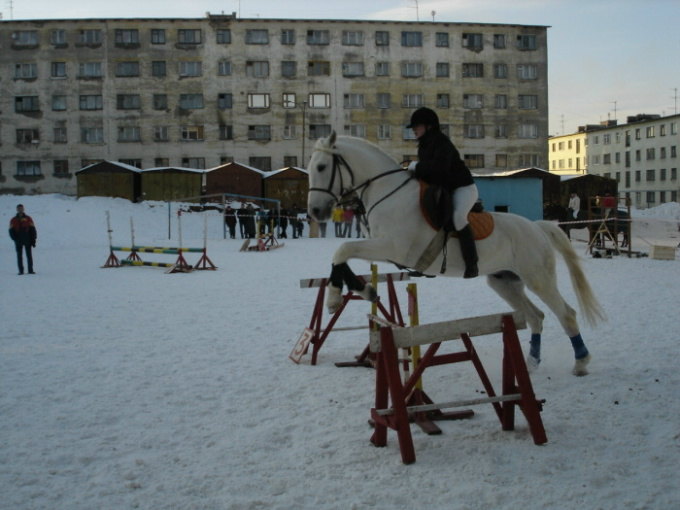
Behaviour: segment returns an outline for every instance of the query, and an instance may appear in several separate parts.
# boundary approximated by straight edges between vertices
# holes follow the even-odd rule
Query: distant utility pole
[[[678,92],[678,88],[671,89],[674,91],[674,97],[673,95],[674,101],[674,113],[676,116],[678,112],[677,108]]]
[[[419,5],[418,0],[413,0],[415,4],[416,16],[418,22],[419,20]]]
[[[617,120],[617,101],[613,101],[610,103],[613,103],[614,107],[614,120]]]

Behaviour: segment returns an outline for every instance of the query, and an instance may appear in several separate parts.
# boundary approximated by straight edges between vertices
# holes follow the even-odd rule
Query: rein
[[[358,185],[354,186],[354,174],[351,168],[342,155],[328,149],[316,149],[332,154],[333,158],[333,163],[331,179],[327,188],[310,188],[309,191],[316,191],[326,193],[332,196],[336,203],[340,204],[352,202],[346,199],[360,190],[358,201],[363,205],[363,196],[368,187],[375,181],[387,176],[400,172],[407,172],[406,169],[400,168],[389,170],[370,178]],[[370,214],[376,206],[396,193],[415,177],[412,174],[407,177],[405,181],[396,188],[388,193],[373,204],[370,209],[366,211],[364,223],[367,229],[369,228],[368,223],[368,218]],[[341,165],[346,168],[350,176],[350,188],[345,188],[343,184],[342,173],[340,170]],[[336,195],[332,190],[335,180],[337,174],[339,176],[340,184],[340,196]]]

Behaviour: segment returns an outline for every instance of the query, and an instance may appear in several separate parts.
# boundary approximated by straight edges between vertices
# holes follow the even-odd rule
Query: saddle
[[[452,216],[453,212],[453,206],[451,194],[441,187],[433,185],[420,181],[420,207],[424,218],[433,230],[438,231],[443,230],[447,235],[447,237],[458,237],[457,233],[454,228]],[[484,239],[490,235],[494,228],[493,216],[484,210],[480,203],[477,203],[468,216],[468,220],[474,235],[475,240],[479,240]]]

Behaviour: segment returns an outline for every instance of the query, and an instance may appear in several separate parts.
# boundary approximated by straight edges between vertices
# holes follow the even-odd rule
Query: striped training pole
[[[407,286],[408,302],[409,326],[415,326],[419,325],[419,313],[418,308],[417,287],[417,283],[409,283]],[[420,345],[411,347],[411,355],[414,372],[417,368],[421,358]],[[418,390],[423,390],[422,378],[419,378],[415,386]]]

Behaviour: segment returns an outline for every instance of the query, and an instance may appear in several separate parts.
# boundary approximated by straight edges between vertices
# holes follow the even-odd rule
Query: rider
[[[452,194],[453,206],[453,223],[458,234],[462,255],[466,266],[464,278],[473,278],[478,276],[477,253],[472,231],[467,219],[468,214],[478,198],[478,191],[470,171],[462,160],[458,151],[449,138],[441,130],[438,116],[432,109],[422,107],[413,112],[408,128],[412,129],[418,141],[418,162],[410,162],[409,170],[415,170],[415,177],[430,184],[441,186]]]

